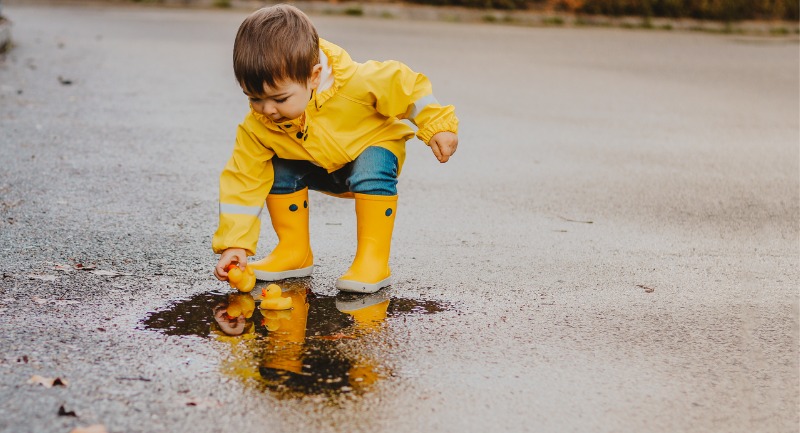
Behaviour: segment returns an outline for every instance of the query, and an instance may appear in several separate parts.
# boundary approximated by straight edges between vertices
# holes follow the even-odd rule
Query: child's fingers
[[[221,281],[225,281],[227,278],[227,273],[224,269],[219,263],[215,268],[214,270],[214,274],[217,279]]]
[[[456,151],[457,147],[457,142],[451,142],[447,147],[446,153],[448,157],[453,155]]]
[[[435,140],[431,140],[430,145],[431,149],[436,157],[440,162],[444,162],[442,160],[443,156],[438,144]]]

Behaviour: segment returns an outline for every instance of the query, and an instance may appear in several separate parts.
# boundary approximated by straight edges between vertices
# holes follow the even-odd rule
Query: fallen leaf
[[[92,425],[85,427],[76,427],[68,433],[108,433],[108,432],[104,425],[95,424],[97,425]]]
[[[41,376],[37,375],[33,375],[28,381],[27,383],[32,384],[40,384],[46,388],[50,388],[54,386],[67,386],[69,382],[64,379],[58,378],[48,378]]]
[[[123,380],[140,381],[149,382],[153,380],[143,377],[117,377],[117,380]]]
[[[52,282],[57,280],[58,277],[54,275],[47,275],[33,274],[29,274],[28,277],[30,279],[35,279],[39,280]]]
[[[557,215],[557,217],[565,221],[578,223],[593,224],[593,221],[589,220],[576,220]]]
[[[65,410],[64,405],[60,406],[57,415],[60,416],[64,416],[77,417],[77,414],[73,411],[69,411]]]
[[[78,270],[92,270],[96,268],[96,266],[94,265],[86,265],[79,263],[78,263],[74,265],[74,268]]]
[[[74,270],[73,267],[72,267],[68,265],[56,264],[54,269],[57,271],[66,272],[68,273],[73,271]]]
[[[642,285],[637,285],[637,287],[643,288],[646,293],[650,293],[654,292],[654,288],[649,287]]]

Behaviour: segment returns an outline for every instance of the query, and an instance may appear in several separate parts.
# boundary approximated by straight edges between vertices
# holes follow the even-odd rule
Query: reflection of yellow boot
[[[336,297],[336,308],[343,313],[350,315],[354,320],[357,328],[364,331],[373,331],[379,328],[386,317],[389,304],[390,304],[390,295],[385,291],[381,291],[373,294],[363,295],[341,294]]]
[[[289,278],[304,277],[312,274],[313,266],[313,256],[310,245],[309,228],[308,189],[304,189],[290,194],[271,194],[267,196],[266,202],[272,223],[279,240],[274,250],[265,258],[249,264],[253,269],[258,280],[273,281]]]
[[[354,319],[356,327],[363,336],[379,329],[387,316],[387,312],[390,301],[390,296],[386,289],[373,294],[358,295],[345,293],[340,293],[336,298],[336,308],[343,313],[350,315]],[[359,362],[354,362],[348,373],[350,386],[357,390],[362,390],[367,388],[382,377],[376,368],[373,361],[367,359]]]
[[[266,341],[266,355],[261,366],[271,369],[289,371],[296,373],[301,373],[302,369],[305,336],[309,305],[307,301],[306,290],[293,290],[285,293],[292,299],[293,310],[275,311],[265,312],[264,324],[270,332]]]
[[[391,239],[397,207],[397,196],[382,196],[361,194],[355,193],[355,203],[357,222],[357,251],[353,263],[345,274],[337,281],[336,286],[339,290],[350,292],[365,293],[372,293],[391,284],[391,272],[388,264],[390,251]]]

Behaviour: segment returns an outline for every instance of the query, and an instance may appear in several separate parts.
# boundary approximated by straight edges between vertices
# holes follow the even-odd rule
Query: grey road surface
[[[529,28],[314,15],[321,36],[347,48],[354,59],[398,59],[431,77],[438,100],[456,105],[461,122],[460,147],[451,161],[440,165],[422,142],[411,140],[402,178],[391,262],[396,283],[376,300],[338,297],[332,283],[346,270],[356,246],[353,202],[311,193],[312,244],[317,262],[313,277],[284,283],[297,305],[286,317],[257,311],[234,333],[214,319],[214,308],[248,304],[210,274],[216,260],[209,243],[217,221],[217,181],[248,103],[232,77],[231,44],[245,11],[111,6],[37,6],[16,2],[3,6],[16,44],[0,63],[0,432],[63,432],[100,423],[109,432],[787,432],[799,431],[798,284],[800,195],[799,54],[797,40],[748,38],[731,35],[590,29]],[[258,256],[268,253],[276,238],[265,215]],[[68,382],[49,388],[30,380],[36,376]]]

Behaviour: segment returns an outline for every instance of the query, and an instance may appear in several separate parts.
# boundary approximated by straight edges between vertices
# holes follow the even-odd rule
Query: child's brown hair
[[[319,62],[319,36],[313,24],[305,14],[294,6],[283,4],[278,4],[255,11],[244,20],[240,26],[235,40],[233,54],[234,73],[238,83],[249,94],[255,96],[264,94],[264,86],[273,87],[288,79],[298,83],[304,84],[310,79],[313,66]]]

